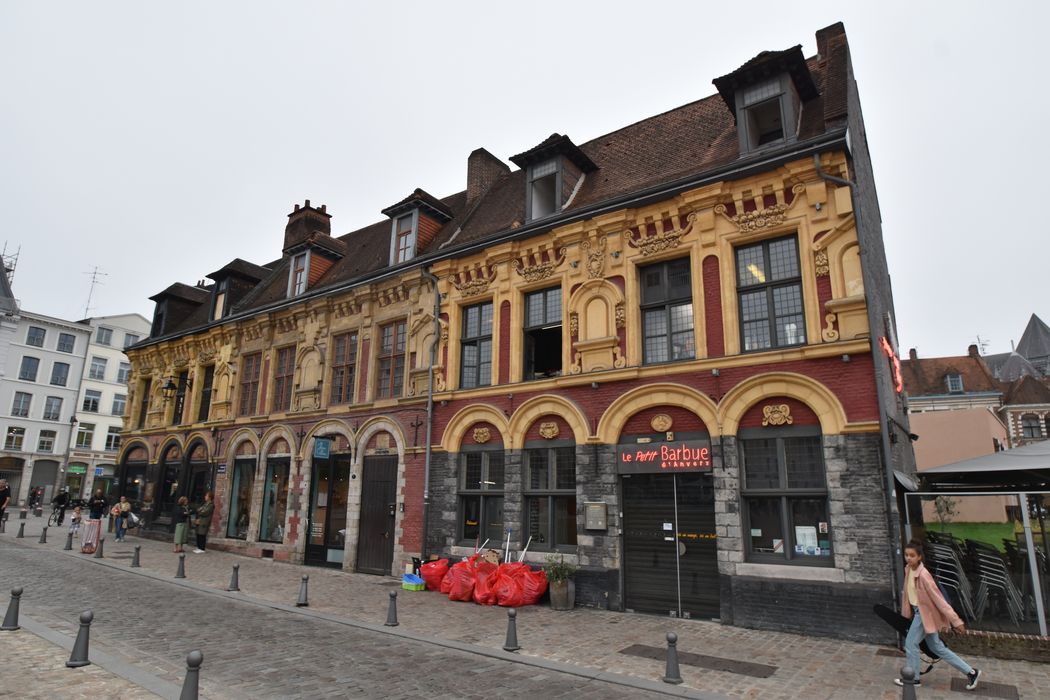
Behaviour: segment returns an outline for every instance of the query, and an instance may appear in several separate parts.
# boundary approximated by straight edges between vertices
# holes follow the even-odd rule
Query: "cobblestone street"
[[[209,698],[280,697],[659,697],[658,691],[703,697],[770,698],[898,698],[900,690],[891,683],[904,659],[879,654],[876,646],[723,626],[719,624],[585,609],[559,613],[541,605],[519,610],[517,662],[505,660],[506,610],[450,601],[437,593],[398,591],[399,628],[384,628],[389,591],[398,589],[395,579],[275,563],[216,551],[186,555],[186,579],[173,579],[178,559],[166,543],[132,537],[125,545],[106,540],[104,560],[62,550],[65,533],[49,533],[49,543],[38,545],[40,523],[29,518],[25,539],[14,540],[17,522],[0,536],[0,589],[5,603],[9,588],[23,585],[22,614],[72,638],[78,612],[93,608],[92,647],[171,684],[181,684],[188,650],[199,647],[205,654],[201,690]],[[0,653],[20,684],[12,697],[56,697],[55,688],[81,688],[82,681],[122,693],[122,697],[149,697],[148,693],[124,695],[129,682],[90,665],[91,673],[63,668],[68,654],[24,631],[0,634]],[[679,651],[777,667],[768,679],[682,664],[683,686],[661,684],[664,661],[619,653],[633,644],[663,647],[666,631],[677,632]],[[1046,697],[1050,673],[1046,665],[976,658],[971,661],[985,672],[984,679],[1016,686],[1022,698]],[[959,698],[950,688],[952,673],[940,667],[924,678],[920,698]],[[300,579],[309,574],[309,608],[295,609]],[[240,593],[224,593],[234,563],[240,564]],[[133,546],[141,545],[142,569],[129,569]],[[551,663],[577,669],[581,675],[565,674]]]

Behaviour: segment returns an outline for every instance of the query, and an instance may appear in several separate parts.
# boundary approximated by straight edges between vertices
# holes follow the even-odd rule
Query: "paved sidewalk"
[[[904,658],[878,654],[880,646],[725,626],[716,623],[586,609],[558,613],[543,605],[519,609],[517,626],[519,654],[658,682],[664,671],[663,660],[624,655],[619,651],[636,644],[664,648],[666,632],[677,632],[679,651],[775,666],[777,670],[767,679],[682,665],[683,687],[741,698],[783,699],[900,698],[900,689],[892,684]],[[309,575],[309,612],[380,625],[386,620],[389,590],[398,590],[399,630],[497,649],[505,643],[506,609],[453,602],[438,593],[403,591],[395,579],[262,560],[213,550],[201,555],[186,553],[186,582],[223,591],[229,583],[233,563],[239,565],[241,595],[286,606],[295,604],[302,575]],[[124,545],[107,538],[104,563],[77,552],[62,552],[66,532],[50,534],[48,544],[38,544],[41,521],[30,517],[22,544],[40,551],[42,556],[73,556],[108,566],[128,567],[134,545],[140,545],[142,569],[165,578],[174,576],[178,561],[169,544],[133,536]],[[985,680],[1015,685],[1023,699],[1050,697],[1050,665],[974,657],[968,660],[983,671]],[[919,697],[941,699],[961,697],[949,687],[955,672],[945,666],[924,677]],[[6,538],[14,537],[18,521],[11,520]],[[872,624],[883,624],[873,616]]]

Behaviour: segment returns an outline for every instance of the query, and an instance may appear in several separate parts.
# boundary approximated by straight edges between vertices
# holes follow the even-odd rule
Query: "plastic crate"
[[[422,578],[413,574],[404,574],[402,578],[402,589],[413,591],[420,591],[425,590],[425,583]]]

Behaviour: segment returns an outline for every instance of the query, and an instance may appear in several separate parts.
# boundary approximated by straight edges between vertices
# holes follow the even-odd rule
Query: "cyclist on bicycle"
[[[65,512],[69,504],[69,496],[67,487],[63,487],[61,491],[55,495],[52,501],[53,510],[52,517],[53,519],[57,510],[57,520],[54,525],[60,526],[63,524]]]

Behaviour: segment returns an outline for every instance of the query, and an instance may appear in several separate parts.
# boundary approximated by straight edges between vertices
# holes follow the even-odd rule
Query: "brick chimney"
[[[843,22],[839,22],[819,30],[816,33],[817,51],[820,58],[827,58],[829,54],[829,41],[831,38],[841,36],[845,34]]]
[[[910,350],[909,348],[909,359],[913,361],[918,360],[917,351],[915,348],[911,348]]]
[[[978,358],[980,355],[978,347],[976,344],[970,344],[968,348],[968,355],[974,358]]]
[[[510,172],[509,167],[483,148],[478,148],[469,155],[467,169],[467,191],[466,205],[472,204],[479,198],[502,176]]]
[[[331,231],[330,215],[326,214],[326,205],[322,205],[318,208],[311,207],[310,200],[305,200],[305,204],[301,207],[297,203],[292,213],[289,214],[285,232],[283,250],[286,250],[304,242],[312,236],[321,235],[330,237]]]

